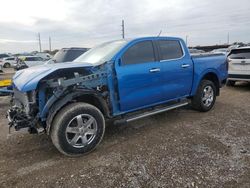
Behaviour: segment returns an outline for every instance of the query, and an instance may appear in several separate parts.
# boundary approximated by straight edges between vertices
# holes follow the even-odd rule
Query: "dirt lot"
[[[250,187],[250,85],[243,84],[235,87],[227,87],[222,89],[221,96],[218,98],[214,109],[207,113],[200,113],[187,108],[179,109],[158,115],[125,125],[119,127],[111,125],[107,128],[105,137],[98,149],[86,156],[78,158],[68,158],[62,155],[55,149],[46,135],[32,135],[22,132],[16,133],[7,138],[8,129],[5,113],[8,107],[8,96],[0,98],[0,173],[0,187],[246,187]]]

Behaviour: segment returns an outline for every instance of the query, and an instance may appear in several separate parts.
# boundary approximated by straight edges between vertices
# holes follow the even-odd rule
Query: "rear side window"
[[[142,41],[144,42],[139,42],[129,48],[124,54],[122,58],[123,64],[127,65],[131,64],[135,64],[142,63],[151,62],[155,61],[155,57],[154,52],[153,45],[151,41]]]
[[[164,60],[177,59],[182,57],[183,55],[182,47],[181,46],[179,41],[173,40],[161,40],[157,43],[159,44],[160,53],[161,55],[160,60]]]
[[[234,49],[236,50],[232,50],[229,55],[229,58],[232,59],[250,59],[250,49]]]
[[[6,60],[14,60],[14,58],[6,58]]]
[[[38,57],[28,57],[24,60],[27,61],[42,61],[42,58]]]

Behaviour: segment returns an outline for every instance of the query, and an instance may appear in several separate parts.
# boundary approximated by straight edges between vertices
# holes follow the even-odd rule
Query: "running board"
[[[115,123],[126,123],[130,122],[146,117],[154,115],[160,113],[168,111],[174,109],[184,106],[188,105],[190,103],[187,101],[184,101],[180,102],[176,104],[175,104],[162,108],[155,109],[151,111],[142,113],[137,115],[129,116],[131,117],[126,117],[120,120],[116,120]]]

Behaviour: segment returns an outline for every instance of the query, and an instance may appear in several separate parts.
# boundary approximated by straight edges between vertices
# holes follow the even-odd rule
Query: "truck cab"
[[[110,41],[97,46],[88,51],[70,63],[59,64],[36,67],[18,71],[13,78],[14,93],[12,106],[8,112],[10,126],[18,130],[27,126],[31,133],[43,131],[50,135],[53,143],[60,152],[69,156],[87,153],[95,149],[104,136],[106,120],[111,120],[115,123],[128,122],[190,104],[193,108],[202,112],[209,111],[213,106],[221,88],[226,82],[228,66],[225,55],[206,55],[190,56],[188,49],[182,39],[174,37],[146,37],[134,39]]]

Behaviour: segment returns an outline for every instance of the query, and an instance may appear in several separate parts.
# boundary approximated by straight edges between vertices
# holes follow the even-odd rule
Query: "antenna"
[[[161,35],[162,31],[161,29],[157,37],[159,37]]]

